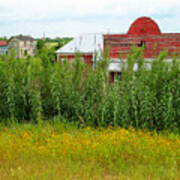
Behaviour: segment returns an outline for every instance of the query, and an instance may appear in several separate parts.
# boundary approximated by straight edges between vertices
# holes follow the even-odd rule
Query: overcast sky
[[[148,16],[154,19],[158,24],[162,32],[180,32],[180,15],[179,11],[180,7],[180,0],[0,0],[0,36],[9,36],[20,34],[31,35],[35,37],[42,37],[44,31],[47,37],[54,37],[75,36],[84,33],[92,33],[97,32],[108,33],[126,33],[132,22],[137,18],[141,16]]]

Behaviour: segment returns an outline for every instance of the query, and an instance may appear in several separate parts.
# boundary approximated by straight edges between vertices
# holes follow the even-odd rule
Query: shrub
[[[36,122],[40,120],[47,120],[58,116],[60,120],[65,119],[72,121],[80,125],[85,124],[95,126],[106,126],[110,125],[126,127],[132,126],[136,128],[147,128],[152,130],[175,129],[180,126],[180,67],[180,61],[174,57],[172,63],[168,63],[164,60],[167,54],[166,52],[162,52],[159,57],[151,61],[151,69],[147,68],[147,64],[142,55],[142,51],[138,49],[133,51],[127,60],[127,66],[122,69],[122,78],[116,78],[113,84],[109,83],[107,68],[110,59],[105,57],[101,60],[96,62],[95,68],[90,67],[81,61],[78,54],[74,62],[69,62],[68,60],[61,62],[51,63],[47,60],[45,64],[39,57],[25,59],[16,59],[13,57],[1,57],[0,62],[0,117],[1,121],[6,122],[10,119],[14,119],[19,122],[26,121],[31,121]],[[139,67],[137,73],[132,69],[136,62]]]

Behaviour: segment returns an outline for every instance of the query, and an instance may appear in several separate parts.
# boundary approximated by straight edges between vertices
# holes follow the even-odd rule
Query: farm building
[[[95,52],[96,53],[99,55],[102,53],[103,49],[103,35],[101,34],[85,34],[75,38],[63,47],[56,51],[57,57],[57,61],[62,60],[67,58],[69,60],[74,60],[75,58],[76,53],[80,53],[82,55],[82,59],[83,59],[85,63],[93,65],[93,60],[95,56]]]
[[[36,45],[37,43],[35,39],[30,36],[18,35],[19,36],[14,36],[9,39],[8,49],[11,50],[9,49],[14,49],[17,55],[17,58],[26,58],[28,56],[35,56],[36,52]]]
[[[169,59],[168,57],[167,62],[171,61],[171,55],[174,54],[178,55],[179,54],[180,46],[180,33],[162,33],[159,27],[155,21],[150,18],[146,17],[141,17],[136,20],[132,24],[126,34],[108,34],[103,36],[104,38],[104,48],[105,50],[108,46],[109,51],[109,55],[112,59],[108,69],[111,75],[110,77],[112,82],[114,78],[114,75],[120,73],[121,71],[120,54],[122,59],[126,59],[128,54],[130,53],[132,46],[139,47],[140,47],[144,46],[144,50],[143,53],[144,57],[147,62],[158,56],[160,52],[164,49],[168,50]],[[139,69],[135,63],[134,70],[135,70]]]
[[[8,50],[7,46],[7,42],[5,41],[0,41],[0,55],[6,55],[7,53],[7,48]]]
[[[119,58],[120,53],[124,59],[125,58],[126,58],[128,53],[129,53],[132,46],[133,45],[138,47],[145,46],[144,53],[144,57],[147,58],[152,58],[156,56],[164,49],[166,49],[171,57],[172,53],[178,54],[179,53],[180,43],[180,33],[161,33],[160,29],[156,23],[156,22],[151,19],[147,17],[142,17],[138,19],[130,26],[130,27],[129,31],[125,34],[118,34],[104,35],[104,45],[105,49],[108,45],[110,48],[110,57],[115,58]]]
[[[148,17],[141,17],[133,22],[126,34],[107,34],[95,36],[91,35],[87,36],[80,36],[72,41],[61,49],[57,51],[58,57],[58,61],[60,57],[63,58],[66,56],[70,59],[74,59],[74,52],[81,52],[84,59],[86,63],[93,64],[93,57],[95,50],[104,49],[104,52],[108,47],[109,51],[109,56],[112,60],[109,65],[108,70],[111,75],[112,82],[115,74],[119,74],[121,71],[120,54],[122,59],[126,60],[128,54],[130,53],[132,46],[139,47],[144,47],[143,55],[146,60],[149,61],[158,56],[161,51],[165,49],[168,51],[169,57],[167,61],[171,60],[171,55],[174,54],[178,55],[180,48],[180,33],[162,33],[158,25],[155,21]],[[137,65],[135,65],[134,70],[138,69]]]

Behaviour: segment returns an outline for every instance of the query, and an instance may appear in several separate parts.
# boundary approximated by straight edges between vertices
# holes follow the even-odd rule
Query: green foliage
[[[7,37],[5,35],[4,37],[0,37],[0,40],[7,41]]]
[[[53,45],[56,50],[68,43],[68,42],[72,40],[72,38],[65,37],[63,38],[58,38],[54,39],[48,38],[42,39],[38,39],[37,44],[37,49],[40,50],[46,45],[49,44],[53,44]]]
[[[127,58],[127,64],[122,69],[122,74],[121,78],[116,78],[113,84],[109,82],[109,75],[107,69],[109,59],[105,52],[105,57],[101,60],[96,62],[95,68],[92,68],[82,62],[79,53],[74,62],[66,61],[51,63],[51,54],[43,47],[39,53],[39,57],[35,58],[22,59],[16,59],[13,53],[8,58],[1,57],[0,62],[0,120],[6,122],[13,119],[18,120],[18,122],[31,121],[38,123],[47,119],[51,119],[56,118],[60,121],[65,119],[81,126],[85,125],[96,126],[107,126],[111,125],[116,126],[142,128],[153,130],[159,130],[168,129],[175,130],[180,127],[180,67],[180,61],[174,57],[172,63],[167,63],[164,59],[167,55],[166,51],[162,52],[157,59],[150,61],[151,69],[147,68],[147,62],[143,60],[142,49],[136,49],[132,50],[132,54]],[[139,67],[138,71],[134,72],[133,67],[136,62]]]
[[[37,42],[37,50],[41,50],[44,46],[45,45],[45,41],[43,39],[39,39]]]
[[[61,38],[57,37],[56,39],[46,38],[45,37],[45,42],[48,43],[57,43],[57,46],[54,48],[58,49],[66,44],[73,39],[69,37],[65,37]]]
[[[46,64],[49,62],[53,63],[56,62],[56,53],[55,55],[56,50],[63,46],[71,40],[73,39],[71,38],[58,38],[54,39],[46,38],[44,39],[39,39],[37,42],[37,51],[36,55],[38,58],[39,56],[41,60],[42,58],[43,63]]]

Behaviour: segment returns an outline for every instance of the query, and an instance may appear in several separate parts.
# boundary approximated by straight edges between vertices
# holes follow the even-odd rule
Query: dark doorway
[[[145,41],[141,41],[138,45],[138,47],[145,47],[146,46],[146,42]]]
[[[111,83],[113,83],[116,78],[121,79],[121,72],[110,72],[110,76],[109,81]]]

